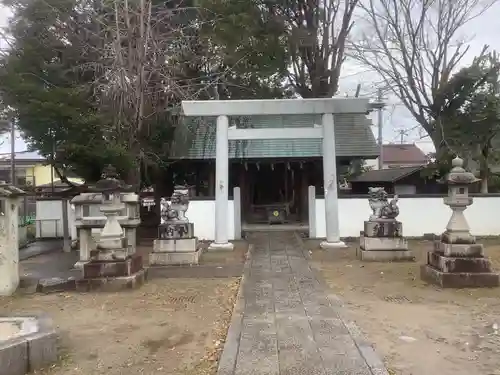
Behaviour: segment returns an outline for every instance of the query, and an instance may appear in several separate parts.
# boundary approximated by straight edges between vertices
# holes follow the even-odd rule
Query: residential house
[[[406,195],[413,194],[433,194],[444,193],[447,189],[446,185],[440,183],[434,178],[424,177],[422,173],[426,166],[420,166],[392,167],[384,169],[368,171],[355,178],[350,181],[351,190],[350,194],[367,194],[370,187],[382,187],[390,194]]]
[[[29,151],[15,152],[15,174],[16,178],[15,185],[22,187],[25,186],[39,186],[49,184],[58,180],[57,174],[51,166],[47,164],[46,159],[36,151],[32,152]],[[0,180],[7,181],[11,181],[11,153],[5,153],[0,155]],[[79,181],[81,180],[76,178],[75,181]]]
[[[420,166],[428,164],[429,159],[421,149],[416,144],[386,144],[382,146],[382,169],[406,167]],[[378,159],[375,161],[371,161],[368,165],[378,170]]]

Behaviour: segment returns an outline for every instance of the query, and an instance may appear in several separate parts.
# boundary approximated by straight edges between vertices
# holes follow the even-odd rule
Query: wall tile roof
[[[413,174],[423,169],[423,166],[413,166],[411,167],[390,168],[388,169],[374,170],[368,171],[360,175],[352,180],[352,182],[395,182],[405,177]]]

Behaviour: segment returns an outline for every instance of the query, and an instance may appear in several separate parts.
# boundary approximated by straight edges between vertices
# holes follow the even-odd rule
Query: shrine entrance
[[[301,220],[299,197],[300,191],[296,185],[297,180],[294,168],[290,163],[278,163],[262,162],[249,166],[247,171],[245,179],[247,186],[242,189],[242,224],[264,224],[275,225],[289,223],[297,223]]]
[[[210,249],[232,249],[233,245],[228,239],[229,148],[228,144],[229,140],[276,139],[322,139],[323,170],[325,206],[326,240],[320,245],[324,248],[333,248],[346,246],[340,239],[339,232],[338,201],[334,121],[334,114],[366,114],[370,108],[369,99],[357,98],[320,98],[316,99],[285,99],[263,100],[221,100],[199,101],[182,101],[182,108],[184,116],[217,117],[216,144],[215,201],[215,241],[210,245]],[[271,128],[240,128],[235,125],[230,127],[230,116],[267,116],[295,115],[321,115],[321,124],[312,123],[308,126],[300,127]]]

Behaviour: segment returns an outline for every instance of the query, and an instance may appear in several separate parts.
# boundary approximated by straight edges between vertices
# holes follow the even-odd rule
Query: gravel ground
[[[319,269],[334,293],[340,296],[345,303],[350,314],[385,361],[392,374],[403,375],[500,375],[500,289],[471,289],[457,290],[443,289],[423,283],[419,276],[419,265],[425,263],[426,252],[432,248],[432,243],[425,241],[410,241],[409,245],[417,257],[416,263],[364,263],[357,260],[355,254],[357,244],[353,243],[348,249],[326,252],[319,249],[317,241],[310,240],[305,242],[312,256],[313,266]],[[500,242],[485,239],[486,253],[491,259],[495,268],[500,270]]]
[[[0,314],[33,313],[46,313],[53,319],[61,334],[61,361],[51,368],[41,372],[45,375],[116,375],[159,374],[194,375],[215,374],[218,360],[227,331],[240,279],[159,279],[150,281],[138,290],[118,293],[65,293],[46,295],[39,294],[0,299]]]

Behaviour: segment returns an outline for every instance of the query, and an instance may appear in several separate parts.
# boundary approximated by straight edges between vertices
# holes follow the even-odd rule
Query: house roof
[[[322,157],[322,139],[268,139],[266,140],[241,140],[229,141],[229,158],[279,158],[302,157]],[[370,127],[371,121],[364,114],[334,114],[337,156],[375,158],[380,154]],[[172,151],[172,157],[178,159],[215,159],[216,118],[186,118],[184,126],[177,129]],[[230,118],[230,126],[235,125],[240,128],[282,128],[286,131],[285,127],[311,127],[315,124],[321,124],[321,115],[287,115],[275,116],[267,115],[265,116],[243,116]]]
[[[55,189],[56,188],[67,188],[72,186],[68,184],[64,182],[63,182],[59,179],[55,179],[53,183]],[[45,183],[47,184],[42,184],[37,186],[37,188],[50,188],[52,187],[52,183]],[[85,184],[84,183],[77,181],[72,181],[70,182],[76,186],[80,186]]]
[[[27,162],[42,162],[46,160],[38,151],[22,151],[20,152],[16,152],[15,155],[15,159],[16,161]],[[4,162],[9,161],[10,163],[11,157],[11,153],[0,153],[0,162]]]
[[[424,153],[419,147],[414,144],[387,144],[383,146],[383,152],[382,157],[384,163],[399,164],[403,164],[407,163],[418,164],[416,163],[426,164],[428,160],[427,156]]]
[[[418,172],[424,168],[424,166],[413,166],[409,167],[391,168],[387,169],[375,170],[368,171],[350,181],[352,182],[395,182],[415,173]]]

